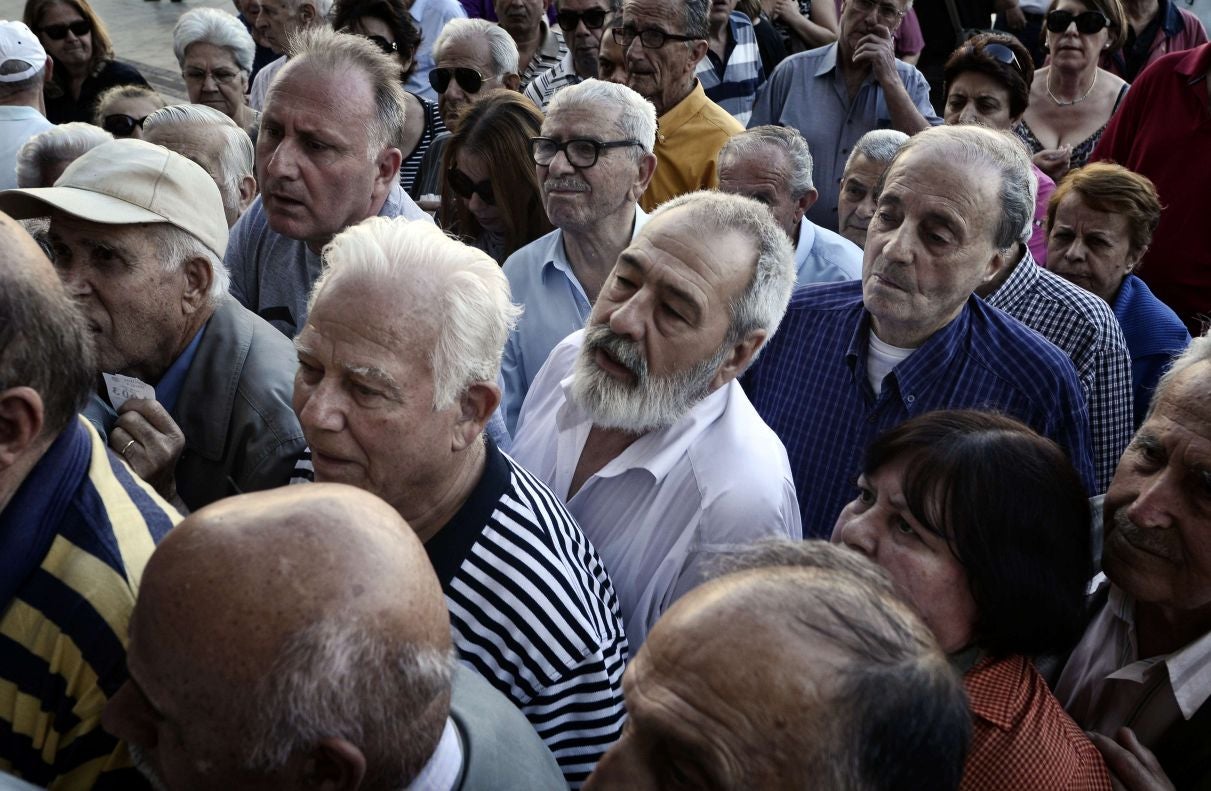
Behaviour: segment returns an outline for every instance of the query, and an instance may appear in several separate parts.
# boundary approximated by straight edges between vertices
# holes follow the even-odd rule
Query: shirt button
[[[915,395],[910,394],[905,397],[907,398],[905,399],[907,403],[911,404],[915,402]]]

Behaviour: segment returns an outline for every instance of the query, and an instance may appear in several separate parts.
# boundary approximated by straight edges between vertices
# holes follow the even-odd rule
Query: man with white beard
[[[592,310],[586,327],[558,344],[532,384],[521,411],[513,454],[561,497],[598,550],[614,582],[632,649],[636,651],[661,613],[703,579],[703,561],[716,551],[768,537],[800,538],[801,524],[785,448],[759,417],[735,380],[749,366],[782,319],[796,274],[788,238],[761,203],[738,196],[699,191],[664,204],[619,257]]]

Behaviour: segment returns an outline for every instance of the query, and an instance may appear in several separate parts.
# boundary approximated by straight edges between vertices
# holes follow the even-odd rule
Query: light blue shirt
[[[795,252],[797,286],[812,283],[835,282],[860,279],[863,262],[863,250],[837,233],[816,225],[805,218],[800,222],[799,235]]]
[[[592,306],[573,271],[564,248],[562,230],[556,229],[517,251],[505,261],[503,269],[509,282],[513,301],[524,307],[524,312],[505,346],[501,373],[504,386],[504,405],[506,427],[510,433],[514,431],[521,407],[530,385],[553,348],[568,335],[584,327]],[[647,223],[648,215],[637,205],[632,237]]]
[[[459,0],[415,0],[410,9],[410,13],[421,32],[422,40],[415,56],[415,69],[404,86],[406,90],[435,103],[438,97],[429,84],[428,75],[435,65],[435,59],[432,53],[433,45],[447,22],[456,18],[464,18],[468,15]]]
[[[38,110],[27,106],[0,106],[0,189],[17,188],[16,171],[16,160],[19,150],[32,136],[53,126]]]

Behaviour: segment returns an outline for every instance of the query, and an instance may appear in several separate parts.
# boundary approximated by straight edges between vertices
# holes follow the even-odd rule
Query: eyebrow
[[[670,294],[677,302],[685,304],[692,316],[689,317],[692,322],[697,322],[701,318],[703,311],[698,299],[692,292],[675,284],[666,282],[658,284],[658,290]],[[624,265],[632,267],[645,275],[647,271],[635,257],[624,251],[618,259],[618,265]]]
[[[348,374],[370,381],[384,388],[396,399],[402,398],[402,390],[391,375],[385,369],[375,366],[342,365],[342,369]]]

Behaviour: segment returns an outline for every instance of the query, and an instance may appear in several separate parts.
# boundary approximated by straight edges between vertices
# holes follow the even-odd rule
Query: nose
[[[640,291],[615,308],[608,318],[608,325],[615,334],[637,341],[643,337],[644,331],[644,299]]]
[[[874,557],[877,549],[877,531],[874,524],[874,517],[875,507],[859,514],[850,513],[850,507],[847,507],[839,517],[831,537],[832,543],[840,544],[859,552],[868,557]]]
[[[297,162],[292,142],[288,139],[284,139],[270,152],[265,168],[267,178],[290,180],[296,178],[298,173]]]
[[[206,71],[200,88],[204,91],[214,91],[218,90],[219,85],[212,72]]]
[[[855,213],[862,219],[868,221],[873,217],[877,208],[877,203],[874,196],[873,190],[867,192],[863,198],[856,206]]]
[[[549,174],[557,176],[569,175],[575,173],[575,169],[567,159],[566,152],[561,150],[557,152],[547,167]]]
[[[92,290],[87,278],[83,274],[80,268],[69,266],[57,266],[57,272],[68,294],[73,298],[80,299],[88,296]]]
[[[962,125],[972,124],[978,121],[979,116],[970,102],[961,112],[959,116],[959,124]]]
[[[1127,515],[1137,526],[1147,528],[1165,528],[1172,527],[1174,523],[1172,508],[1172,504],[1179,501],[1180,493],[1174,490],[1171,467],[1165,467],[1160,473],[1146,479],[1135,499],[1127,508]]]
[[[306,434],[313,431],[338,432],[345,428],[345,415],[343,399],[339,391],[339,385],[325,378],[313,385],[308,385],[296,378],[296,393],[301,393],[301,402],[298,412],[299,421]]]
[[[1064,256],[1065,260],[1075,262],[1084,260],[1086,256],[1085,246],[1082,237],[1075,236],[1064,252]]]

